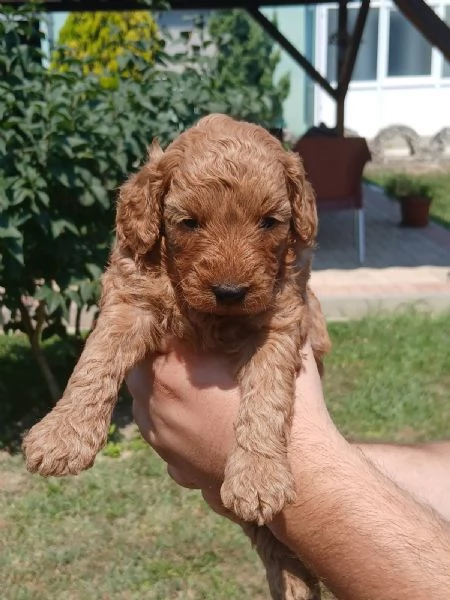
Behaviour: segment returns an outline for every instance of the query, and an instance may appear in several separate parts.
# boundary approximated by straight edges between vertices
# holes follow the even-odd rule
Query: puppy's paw
[[[33,427],[23,440],[23,447],[27,469],[31,472],[36,472],[43,476],[51,476],[76,475],[93,465],[96,455],[106,440],[106,434],[104,439],[96,439],[95,433],[84,424],[80,424],[72,414],[62,414],[55,409]]]
[[[288,467],[287,462],[268,458],[247,452],[238,448],[232,455],[226,468],[225,477],[221,490],[221,498],[225,507],[232,511],[240,518],[249,522],[255,522],[259,525],[270,522],[276,514],[280,512],[286,504],[293,502],[295,498],[295,489],[293,477]]]

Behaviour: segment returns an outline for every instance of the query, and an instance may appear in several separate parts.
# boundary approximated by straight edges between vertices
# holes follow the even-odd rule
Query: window
[[[444,61],[443,68],[443,77],[450,77],[450,62],[448,61],[444,58],[443,61]],[[444,19],[447,25],[450,26],[450,5],[449,5],[445,7],[445,15]]]
[[[378,36],[379,9],[375,8],[371,8],[368,14],[364,32],[352,77],[352,81],[360,81],[375,80],[377,77],[377,58]],[[338,9],[328,9],[328,42],[327,65],[327,78],[331,81],[336,81],[337,77],[336,73],[337,65],[337,47],[333,37],[336,37],[338,29]],[[358,9],[354,8],[348,8],[348,30],[350,34],[353,30],[357,19]]]
[[[431,68],[432,50],[431,46],[405,17],[393,8],[390,12],[389,44],[388,67],[388,76],[394,77],[407,76],[426,76],[431,74]]]

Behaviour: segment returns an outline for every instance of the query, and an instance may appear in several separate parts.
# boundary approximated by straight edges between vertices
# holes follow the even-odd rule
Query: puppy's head
[[[305,177],[300,158],[283,150],[278,141],[258,126],[235,121],[222,115],[211,115],[183,134],[163,152],[153,145],[148,163],[122,187],[117,211],[117,236],[119,245],[128,249],[137,261],[143,260],[163,230],[165,237],[169,270],[174,283],[187,304],[198,311],[226,315],[252,314],[264,311],[272,302],[277,280],[281,275],[287,252],[295,246],[298,250],[313,246],[317,227],[317,219],[313,192]]]

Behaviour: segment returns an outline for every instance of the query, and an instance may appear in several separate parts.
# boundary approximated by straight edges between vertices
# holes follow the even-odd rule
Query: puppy
[[[284,151],[280,143],[262,128],[221,115],[210,115],[181,135],[163,152],[155,141],[150,149],[148,162],[121,187],[117,209],[115,245],[105,274],[99,318],[63,395],[51,413],[34,426],[23,441],[28,470],[47,476],[77,474],[93,465],[96,455],[106,442],[111,416],[121,384],[129,370],[148,354],[158,352],[168,335],[177,337],[196,348],[222,350],[234,366],[241,393],[240,411],[235,425],[235,446],[227,463],[221,493],[223,504],[237,515],[265,563],[273,599],[294,599],[319,598],[318,584],[263,525],[295,498],[294,482],[287,459],[286,447],[293,407],[295,375],[301,365],[301,349],[309,335],[318,364],[330,346],[319,304],[309,289],[310,261],[308,257],[315,242],[317,219],[314,196],[298,156]]]

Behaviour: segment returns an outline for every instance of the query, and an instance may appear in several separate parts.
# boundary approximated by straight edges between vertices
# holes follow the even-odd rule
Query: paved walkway
[[[399,227],[399,208],[397,204],[383,195],[378,189],[365,186],[364,203],[366,210],[366,261],[363,267],[359,265],[353,237],[353,217],[351,212],[325,212],[320,215],[320,228],[318,246],[313,266],[312,286],[320,298],[326,315],[330,318],[345,318],[361,316],[369,312],[396,309],[406,305],[414,305],[425,310],[434,311],[450,309],[450,231],[432,222],[426,229],[411,229]]]

